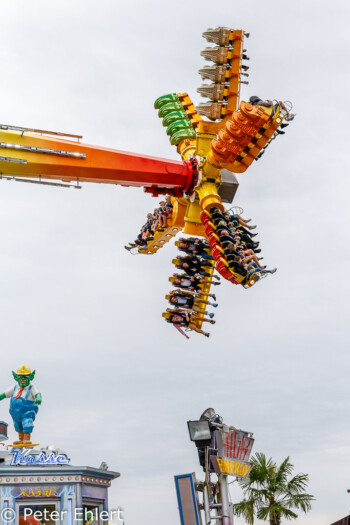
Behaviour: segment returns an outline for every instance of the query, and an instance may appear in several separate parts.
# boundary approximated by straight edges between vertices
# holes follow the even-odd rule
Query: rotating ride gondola
[[[281,129],[295,116],[291,112],[291,104],[287,102],[263,100],[256,96],[250,97],[249,102],[240,101],[240,84],[247,84],[248,57],[244,48],[244,39],[250,35],[243,31],[221,27],[208,30],[202,34],[214,46],[205,48],[200,54],[215,65],[202,67],[199,72],[203,80],[211,80],[212,84],[205,84],[196,90],[210,101],[195,106],[187,93],[173,93],[161,96],[154,103],[172,144],[181,157],[181,161],[162,159],[87,145],[80,142],[82,136],[0,124],[0,177],[5,179],[80,188],[81,181],[139,187],[156,197],[166,195],[166,211],[159,213],[162,220],[153,231],[145,232],[127,248],[132,252],[145,255],[152,255],[181,232],[186,235],[185,241],[193,245],[198,238],[203,240],[200,254],[187,253],[187,261],[192,270],[185,271],[180,260],[180,279],[193,276],[197,285],[179,288],[174,294],[181,299],[175,309],[164,312],[163,317],[174,324],[187,338],[181,326],[203,333],[202,324],[206,321],[214,323],[211,313],[208,318],[206,308],[216,270],[227,281],[249,288],[266,275],[261,266],[247,265],[245,272],[241,270],[234,249],[227,248],[234,243],[235,235],[245,229],[238,214],[229,214],[225,206],[233,201],[238,185],[236,174],[244,173],[254,161],[259,159],[275,138],[284,133]],[[241,239],[240,250],[248,242]],[[172,321],[175,314],[178,322]],[[175,262],[179,268],[179,258]],[[221,235],[224,227],[226,234]]]

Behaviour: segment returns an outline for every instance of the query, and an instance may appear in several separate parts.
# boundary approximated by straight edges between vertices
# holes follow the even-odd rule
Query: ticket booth
[[[16,448],[0,451],[0,491],[1,525],[101,525],[107,523],[108,515],[108,490],[113,480],[120,476],[118,472],[109,471],[103,463],[100,468],[84,466],[72,466],[67,455],[61,451],[51,447],[46,449],[26,449]]]

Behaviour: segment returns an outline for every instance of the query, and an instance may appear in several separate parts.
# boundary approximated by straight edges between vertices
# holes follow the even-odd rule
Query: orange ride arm
[[[28,178],[40,177],[70,182],[74,181],[116,184],[127,186],[144,187],[146,191],[156,194],[165,193],[180,196],[191,187],[193,170],[191,162],[170,160],[94,146],[63,139],[57,136],[52,137],[31,133],[23,133],[15,131],[0,129],[0,174]]]

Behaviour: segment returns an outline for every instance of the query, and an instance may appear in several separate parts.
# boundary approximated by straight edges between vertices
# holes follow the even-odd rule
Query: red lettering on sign
[[[229,458],[242,460],[244,461],[249,459],[251,449],[253,440],[247,437],[241,432],[231,431],[223,434],[223,445],[225,456]]]

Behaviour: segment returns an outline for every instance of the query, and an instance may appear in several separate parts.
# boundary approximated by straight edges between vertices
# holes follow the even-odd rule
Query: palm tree
[[[291,509],[299,509],[306,513],[311,510],[311,503],[314,499],[313,496],[304,492],[309,480],[307,474],[298,474],[293,477],[290,477],[294,467],[289,461],[288,456],[279,467],[271,458],[267,460],[265,455],[261,453],[257,453],[252,459],[252,467],[247,477],[239,479],[238,482],[243,490],[244,500],[233,506],[234,513],[238,516],[243,516],[246,521],[249,525],[253,525],[255,514],[258,519],[266,521],[269,520],[270,525],[280,525],[282,517],[288,520],[296,519],[299,516]]]

